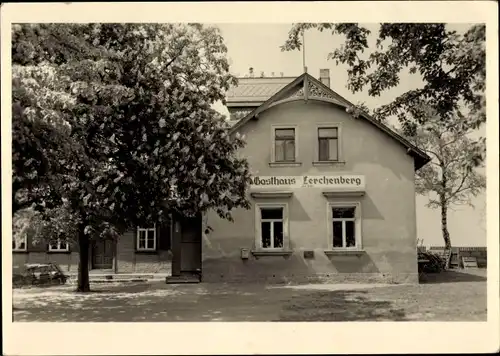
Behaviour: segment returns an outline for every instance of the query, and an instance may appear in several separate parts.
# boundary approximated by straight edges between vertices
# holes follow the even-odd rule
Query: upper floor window
[[[318,152],[319,156],[318,159],[320,162],[331,161],[339,161],[339,142],[338,127],[323,127],[318,129]]]
[[[156,224],[151,227],[137,227],[137,251],[156,251]]]
[[[14,239],[16,238],[13,238],[12,243],[12,250],[15,251],[27,251],[27,237],[25,233],[24,236],[25,237]]]
[[[275,162],[296,162],[296,132],[295,128],[274,128],[274,154]]]
[[[51,252],[65,252],[69,251],[69,246],[68,242],[64,239],[62,239],[58,238],[51,241],[50,241],[48,250]]]

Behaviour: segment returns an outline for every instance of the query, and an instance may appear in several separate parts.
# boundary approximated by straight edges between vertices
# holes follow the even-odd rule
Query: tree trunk
[[[79,245],[79,259],[77,288],[76,292],[90,292],[89,273],[89,250],[90,244],[88,236],[84,234],[84,225],[79,229],[79,237],[78,241]]]
[[[445,243],[445,247],[447,250],[452,248],[451,243],[451,242],[447,224],[447,206],[446,201],[444,196],[440,196],[441,204],[441,225],[442,235]]]

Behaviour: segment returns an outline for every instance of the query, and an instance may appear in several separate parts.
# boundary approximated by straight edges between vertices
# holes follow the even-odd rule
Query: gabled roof
[[[305,73],[290,81],[263,102],[262,101],[264,90],[255,90],[251,91],[247,88],[240,91],[234,91],[233,93],[245,94],[248,102],[252,101],[247,97],[252,92],[258,94],[253,102],[262,102],[263,103],[256,107],[248,114],[235,123],[230,129],[231,134],[235,132],[249,121],[258,118],[259,113],[274,105],[284,102],[300,99],[307,100],[311,99],[329,102],[346,109],[353,108],[353,104],[307,73]],[[414,165],[416,171],[431,160],[428,155],[386,125],[367,114],[361,113],[359,119],[364,119],[382,131],[405,147],[407,151],[414,159]],[[233,102],[238,102],[233,94]],[[238,100],[245,96],[239,95]],[[267,78],[258,78],[262,80]]]

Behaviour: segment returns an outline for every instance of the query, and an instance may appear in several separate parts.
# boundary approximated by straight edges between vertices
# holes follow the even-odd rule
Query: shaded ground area
[[[13,290],[13,321],[115,321],[119,322],[136,321],[143,322],[166,321],[372,321],[376,320],[411,321],[477,321],[486,320],[486,270],[474,272],[451,272],[427,276],[425,285],[329,285],[283,286],[211,284],[177,285],[168,285],[162,282],[146,283],[130,283],[93,286],[94,292],[87,294],[73,293],[74,286],[62,286]]]
[[[424,277],[421,285],[396,285],[364,290],[341,290],[333,292],[322,291],[299,297],[292,298],[281,313],[281,321],[315,321],[319,320],[334,321],[486,321],[487,315],[487,305],[486,270],[476,270],[464,272],[449,271],[438,274],[431,274]]]

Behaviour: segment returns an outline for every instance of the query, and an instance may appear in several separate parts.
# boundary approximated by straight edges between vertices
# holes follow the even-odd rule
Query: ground
[[[163,282],[106,284],[92,285],[93,292],[88,294],[77,294],[72,285],[52,287],[20,289],[13,290],[13,321],[114,321],[118,322],[137,321],[150,322],[161,321],[375,321],[379,320],[398,321],[486,321],[486,270],[477,270],[472,272],[458,272],[452,271],[427,276],[423,284],[417,285],[339,285],[316,285],[282,286],[231,284],[212,284],[168,285]]]

